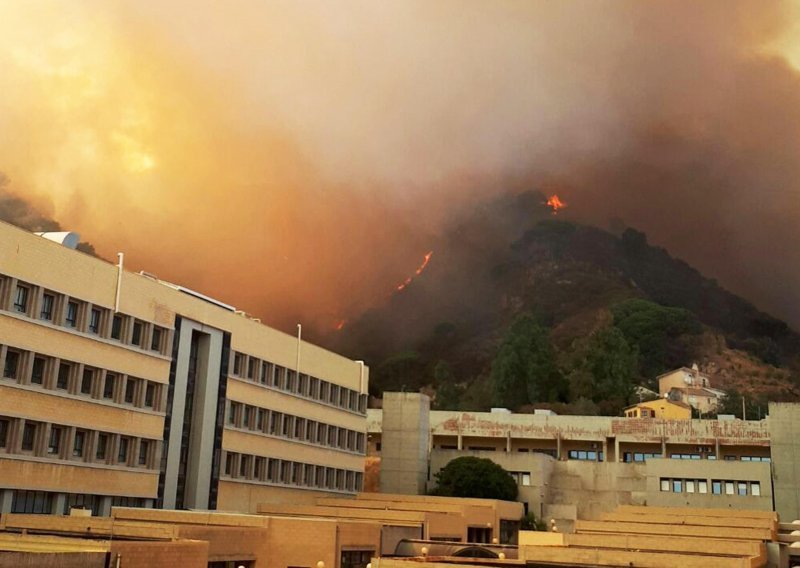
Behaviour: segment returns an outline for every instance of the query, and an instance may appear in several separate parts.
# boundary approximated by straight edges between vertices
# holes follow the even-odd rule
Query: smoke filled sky
[[[271,0],[141,2],[136,0],[0,1],[0,171],[9,178],[8,190],[93,243],[102,257],[125,251],[130,266],[203,291],[288,329],[295,320],[330,325],[384,299],[417,265],[455,212],[499,192],[527,188],[555,189],[570,206],[565,215],[605,227],[614,218],[647,232],[651,239],[773,314],[800,325],[800,121],[800,12],[796,3],[773,1],[439,1]]]

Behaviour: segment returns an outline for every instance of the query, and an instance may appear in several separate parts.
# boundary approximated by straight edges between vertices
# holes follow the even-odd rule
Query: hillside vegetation
[[[641,385],[656,389],[655,378],[665,371],[697,362],[718,387],[744,394],[751,405],[764,404],[766,400],[796,400],[800,392],[800,338],[787,324],[762,312],[662,249],[649,244],[644,234],[628,227],[618,235],[554,217],[537,191],[491,201],[453,224],[435,245],[435,259],[423,275],[383,305],[367,313],[332,339],[337,349],[366,359],[371,368],[371,392],[377,396],[387,390],[424,390],[434,396],[436,407],[446,409],[484,409],[494,405],[524,411],[533,407],[550,407],[562,413],[616,414],[634,399],[634,386]]]

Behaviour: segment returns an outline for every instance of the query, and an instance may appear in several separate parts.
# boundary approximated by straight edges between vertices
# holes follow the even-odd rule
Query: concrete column
[[[36,286],[31,292],[29,311],[31,317],[35,319],[39,319],[43,295],[45,290],[40,286]]]
[[[83,363],[78,363],[73,370],[73,372],[69,382],[68,391],[70,394],[77,395],[79,394],[85,366]]]
[[[68,427],[66,430],[66,434],[62,442],[64,446],[62,450],[62,454],[66,460],[70,460],[73,458],[73,454],[75,439],[76,427]]]
[[[562,439],[560,434],[559,432],[556,439],[557,443],[556,454],[556,459],[561,460],[562,458]]]
[[[0,298],[0,309],[6,310],[10,310],[12,307],[12,300],[18,281],[16,278],[5,278],[4,280],[6,285],[5,286],[4,292]]]
[[[0,345],[0,377],[4,377],[5,364],[7,352],[7,345]]]
[[[715,438],[715,455],[717,460],[723,459],[722,458],[721,453],[721,450],[719,438]]]
[[[509,429],[506,433],[506,451],[507,453],[511,452],[511,433]]]
[[[13,490],[9,489],[0,489],[0,513],[4,514],[11,512],[13,497]]]
[[[667,451],[666,438],[662,437],[661,442],[661,448],[662,458],[667,458]]]
[[[111,514],[112,500],[112,496],[103,496],[100,501],[98,513],[98,516],[105,517],[109,517]]]
[[[463,439],[462,435],[459,430],[459,432],[457,438],[457,449],[460,450],[458,451],[463,450]]]
[[[53,498],[52,503],[51,514],[56,515],[63,515],[64,511],[67,501],[66,494],[62,493],[56,493]]]
[[[615,438],[614,448],[615,452],[615,461],[619,462],[623,461],[623,457],[620,452],[620,443],[619,438]]]
[[[610,461],[610,457],[608,453],[608,445],[607,440],[602,441],[603,460],[606,462]]]
[[[34,452],[37,456],[50,457],[48,450],[49,443],[52,427],[52,423],[44,423],[44,427],[39,429],[43,431],[41,433],[41,437],[39,443],[35,447],[35,452]],[[58,458],[59,456],[55,454],[54,458]]]

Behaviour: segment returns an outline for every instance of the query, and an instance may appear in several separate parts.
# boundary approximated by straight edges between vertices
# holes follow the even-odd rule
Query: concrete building
[[[428,416],[404,422],[388,416],[405,403],[411,408],[403,416],[415,415],[426,407],[427,396],[407,393],[384,393],[384,409],[368,411],[369,455],[380,458],[380,490],[413,493],[420,471],[426,471],[426,489],[433,488],[436,473],[454,458],[467,455],[490,459],[508,470],[518,483],[520,501],[539,518],[556,518],[568,529],[578,518],[596,518],[620,505],[645,505],[735,508],[745,510],[773,510],[772,443],[792,444],[789,425],[781,427],[782,439],[772,433],[778,421],[664,420],[656,418],[628,418],[515,414],[504,412],[468,412],[428,411]],[[396,431],[392,435],[417,441],[422,438],[417,424],[428,424],[425,459],[414,462],[409,451],[402,460],[397,457],[399,447],[383,442],[383,420],[404,424],[408,432]],[[786,491],[797,497],[799,486],[790,472],[784,474]],[[387,458],[395,464],[384,479],[383,462]],[[789,405],[788,416],[800,415],[799,405]],[[790,452],[777,459],[793,465]],[[782,424],[794,424],[787,417]],[[784,514],[797,516],[787,508]]]
[[[138,274],[0,222],[0,512],[63,513],[78,505],[107,516],[113,505],[254,511],[259,501],[311,501],[320,494],[353,495],[363,487],[368,369],[363,365],[273,329],[226,304],[144,273]]]
[[[725,392],[711,387],[710,378],[699,371],[698,367],[695,363],[692,368],[684,367],[664,374],[657,377],[660,396],[669,398],[670,400],[686,404],[703,414],[715,412],[721,401],[725,396]]]
[[[691,408],[688,404],[678,401],[673,401],[667,398],[662,398],[636,404],[626,408],[623,415],[627,418],[655,418],[673,420],[687,420],[691,419]]]

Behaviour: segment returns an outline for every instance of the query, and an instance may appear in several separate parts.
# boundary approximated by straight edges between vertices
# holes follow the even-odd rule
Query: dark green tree
[[[458,410],[460,398],[463,390],[455,384],[456,379],[450,365],[446,361],[440,360],[436,364],[433,369],[434,384],[436,389],[436,395],[434,401],[434,407],[438,410]]]
[[[525,314],[516,319],[510,327],[492,364],[491,377],[493,388],[493,400],[495,405],[516,409],[523,404],[558,400],[566,396],[567,386],[556,365],[554,352],[547,329],[538,324],[532,316]]]
[[[432,494],[442,496],[495,499],[511,501],[516,499],[518,491],[517,483],[506,470],[489,459],[468,456],[453,459],[435,475],[437,485]]]
[[[614,324],[623,334],[627,342],[638,349],[641,376],[648,378],[653,378],[666,371],[687,364],[692,355],[688,336],[698,335],[703,330],[695,315],[686,309],[667,307],[642,299],[630,299],[615,305],[612,309]]]
[[[426,383],[425,365],[419,353],[415,351],[404,351],[391,356],[378,365],[371,380],[370,387],[379,393],[383,391],[416,391]]]
[[[601,414],[616,415],[630,402],[638,370],[638,358],[636,350],[629,345],[620,330],[614,327],[606,327],[595,331],[573,356],[573,368],[570,375],[582,375],[587,374],[592,377],[592,400],[598,404]]]

